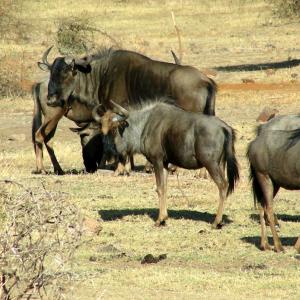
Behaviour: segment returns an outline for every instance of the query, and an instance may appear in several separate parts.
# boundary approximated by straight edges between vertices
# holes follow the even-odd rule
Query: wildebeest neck
[[[152,109],[155,104],[150,104],[150,105],[143,107],[141,110],[131,111],[128,119],[127,120],[128,126],[123,129],[122,135],[118,131],[115,137],[117,149],[119,153],[125,152],[129,154],[141,153],[141,143],[140,145],[141,138],[145,125],[147,122]],[[124,140],[127,140],[125,145]]]

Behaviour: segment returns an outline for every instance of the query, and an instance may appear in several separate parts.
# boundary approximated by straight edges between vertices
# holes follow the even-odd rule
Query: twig
[[[175,28],[178,40],[179,48],[179,61],[182,62],[183,54],[182,43],[180,33],[180,31],[177,25],[176,26],[175,16],[173,11],[171,11],[171,14],[173,22],[174,28]]]

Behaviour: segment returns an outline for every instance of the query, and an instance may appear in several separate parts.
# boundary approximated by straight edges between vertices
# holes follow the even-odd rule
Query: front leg
[[[126,164],[127,158],[121,155],[120,156],[119,154],[117,167],[114,173],[115,176],[128,175],[130,175],[128,169],[126,168]]]
[[[155,224],[157,226],[165,225],[166,220],[168,219],[167,206],[166,202],[167,184],[167,180],[168,172],[167,168],[165,168],[162,162],[157,162],[155,163],[154,164],[154,170],[156,179],[157,191],[159,199],[159,215],[157,220]]]
[[[54,151],[51,145],[50,141],[54,136],[57,125],[59,121],[65,113],[65,108],[59,108],[50,116],[46,116],[41,126],[35,134],[36,165],[37,165],[36,171],[33,173],[37,174],[46,173],[43,163],[43,153],[42,149],[43,143],[45,143],[50,157],[56,174],[64,174],[55,156]]]
[[[300,253],[300,235],[299,237],[295,245],[296,246],[294,246],[298,253]]]

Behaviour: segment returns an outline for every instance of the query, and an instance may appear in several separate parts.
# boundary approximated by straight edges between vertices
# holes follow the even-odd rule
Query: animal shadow
[[[256,246],[256,248],[260,249],[260,241],[261,237],[259,236],[248,236],[240,238],[242,241]],[[283,246],[294,246],[298,238],[299,237],[280,237],[281,242]],[[274,238],[268,237],[268,241],[271,246],[274,246],[273,239]]]
[[[258,71],[270,69],[279,69],[295,67],[299,65],[300,65],[300,60],[298,59],[291,59],[293,60],[288,60],[277,62],[264,63],[254,64],[247,64],[235,65],[223,66],[215,67],[214,69],[219,71],[230,72],[254,71]]]
[[[143,209],[121,209],[99,210],[98,212],[100,216],[103,221],[111,221],[121,219],[126,216],[148,215],[151,219],[155,221],[158,216],[158,209],[148,208]],[[212,214],[207,212],[202,212],[191,210],[168,210],[169,218],[176,219],[184,219],[189,220],[202,221],[208,223],[213,223],[216,214]],[[233,222],[227,215],[223,215],[223,224],[229,224]]]
[[[276,214],[278,220],[286,222],[300,222],[300,215],[296,215],[280,214]],[[250,215],[250,219],[259,223],[259,215],[254,213]]]

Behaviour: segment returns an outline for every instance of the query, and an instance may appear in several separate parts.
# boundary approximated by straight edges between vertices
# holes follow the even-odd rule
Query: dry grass
[[[77,280],[76,287],[69,291],[68,299],[204,299],[208,298],[231,299],[300,299],[299,260],[295,259],[295,251],[292,246],[300,232],[300,210],[296,202],[300,192],[280,191],[275,208],[281,220],[281,234],[286,252],[281,254],[258,251],[259,229],[248,182],[248,169],[245,153],[248,142],[253,138],[256,118],[265,105],[275,106],[282,114],[299,112],[299,84],[292,74],[300,72],[298,67],[293,69],[283,69],[269,75],[265,72],[218,73],[215,79],[221,85],[217,100],[217,115],[238,130],[237,154],[241,167],[241,180],[236,191],[227,201],[225,213],[230,221],[221,231],[210,230],[210,225],[217,208],[217,190],[212,181],[196,179],[194,171],[180,170],[178,178],[170,175],[168,197],[170,216],[167,228],[155,228],[153,219],[156,215],[157,201],[154,176],[136,173],[129,177],[114,177],[108,172],[100,172],[91,175],[35,176],[30,173],[34,166],[34,156],[30,138],[30,123],[33,101],[28,97],[13,99],[9,97],[1,99],[0,126],[0,178],[11,178],[29,187],[38,186],[42,179],[48,190],[57,190],[66,194],[66,199],[77,205],[88,216],[101,219],[103,230],[79,251],[73,271]],[[220,65],[269,62],[300,56],[299,25],[273,19],[265,1],[229,1],[225,7],[224,1],[167,1],[84,1],[60,1],[59,7],[55,1],[23,1],[21,17],[31,21],[36,30],[27,44],[17,44],[0,41],[0,55],[10,56],[25,51],[31,71],[28,79],[33,80],[41,76],[36,66],[36,60],[48,46],[54,43],[58,19],[66,17],[88,15],[96,26],[110,34],[126,48],[140,51],[155,58],[171,61],[170,48],[177,49],[177,39],[173,26],[170,11],[174,11],[177,23],[182,32],[184,51],[184,62],[204,69]],[[55,148],[57,155],[65,170],[81,170],[83,166],[79,139],[67,129],[73,125],[69,120],[62,120],[57,133]],[[258,88],[240,85],[242,77],[253,79],[260,87],[266,84],[285,82],[284,88]],[[152,265],[141,265],[140,261],[148,253],[155,255],[166,253],[167,259]],[[100,34],[95,41],[99,43],[110,43]],[[50,170],[50,162],[46,153],[45,164]],[[35,19],[28,13],[29,9],[35,12]]]

